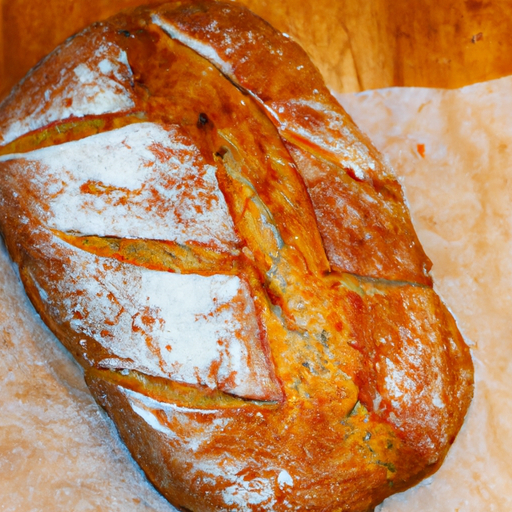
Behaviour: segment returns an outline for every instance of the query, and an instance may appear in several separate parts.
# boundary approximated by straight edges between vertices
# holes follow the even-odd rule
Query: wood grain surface
[[[420,86],[453,88],[512,74],[512,60],[508,57],[512,49],[512,3],[508,0],[446,0],[442,2],[434,0],[316,0],[312,3],[301,0],[241,0],[249,7],[281,30],[287,32],[304,46],[324,75],[329,86],[337,92],[349,92],[393,86]],[[43,4],[37,0],[2,0],[0,15],[0,98],[6,95],[12,86],[23,77],[28,70],[63,40],[92,22],[108,17],[123,8],[148,2],[143,0],[49,0]]]

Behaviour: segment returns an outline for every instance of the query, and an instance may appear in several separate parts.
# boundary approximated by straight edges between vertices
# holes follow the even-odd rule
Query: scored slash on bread
[[[107,410],[132,454],[158,489],[175,505],[192,511],[267,510],[367,511],[394,492],[404,489],[436,470],[460,428],[472,394],[472,362],[453,319],[431,287],[430,264],[417,239],[398,182],[380,156],[330,94],[315,67],[297,44],[236,3],[185,1],[135,9],[90,27],[54,51],[18,85],[0,107],[0,227],[28,294],[43,319],[84,367],[86,380],[98,402]]]

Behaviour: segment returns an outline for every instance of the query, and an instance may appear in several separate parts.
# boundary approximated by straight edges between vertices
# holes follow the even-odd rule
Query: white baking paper
[[[339,97],[342,104],[390,161],[403,184],[418,235],[433,264],[434,286],[457,319],[459,327],[472,349],[475,366],[475,396],[464,426],[442,467],[435,475],[408,492],[389,498],[377,512],[508,512],[512,510],[512,133],[512,76],[451,91],[414,88],[395,88]]]
[[[340,96],[343,105],[391,162],[403,183],[419,236],[433,263],[436,288],[458,320],[460,329],[472,347],[476,369],[476,394],[465,424],[440,471],[408,492],[392,497],[377,509],[381,512],[510,512],[512,505],[512,384],[512,275],[512,77],[451,91],[399,88]],[[0,253],[0,511],[5,512],[139,512],[146,511],[169,512],[174,510],[148,483],[89,394],[76,364],[46,329],[24,295],[4,249]]]

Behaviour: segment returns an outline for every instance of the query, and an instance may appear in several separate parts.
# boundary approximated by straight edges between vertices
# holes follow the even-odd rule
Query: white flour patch
[[[289,473],[285,470],[281,470],[279,474],[277,479],[278,483],[281,488],[288,486],[293,487],[294,484],[293,479]]]
[[[226,504],[230,506],[235,505],[245,507],[241,510],[247,510],[246,505],[259,505],[265,507],[260,510],[272,510],[272,505],[275,500],[273,484],[270,480],[263,478],[253,478],[249,480],[238,477],[233,485],[228,487],[222,491],[222,496]]]
[[[320,148],[333,154],[339,159],[340,165],[353,170],[356,177],[361,180],[368,180],[368,169],[372,170],[376,169],[376,163],[370,154],[366,146],[360,142],[353,132],[347,125],[342,115],[321,102],[307,100],[298,98],[284,101],[278,101],[264,104],[265,108],[269,115],[274,118],[280,131],[292,133],[308,140]],[[320,112],[323,126],[318,126],[318,121],[310,125],[308,111],[316,117]]]
[[[36,285],[45,292],[50,310],[81,337],[90,336],[108,350],[111,356],[97,362],[101,366],[114,369],[134,369],[147,374],[171,379],[181,382],[206,386],[244,397],[264,399],[275,395],[273,372],[263,353],[254,304],[247,284],[237,276],[221,275],[205,276],[154,271],[105,258],[101,258],[75,248],[55,237],[51,245],[45,248],[45,258],[54,264],[60,261],[63,269],[58,275],[52,276],[53,266],[47,267]]]
[[[97,48],[93,55],[73,68],[63,69],[59,80],[48,86],[41,101],[37,102],[32,109],[28,109],[25,103],[21,103],[20,110],[29,111],[28,115],[11,115],[11,122],[6,125],[3,134],[3,145],[8,143],[31,131],[41,128],[53,122],[69,118],[120,112],[131,109],[135,106],[134,97],[129,85],[132,76],[132,72],[125,52],[112,43],[103,41]]]
[[[89,235],[166,240],[182,243],[191,241],[212,245],[217,249],[232,249],[238,238],[224,198],[218,186],[214,167],[206,164],[196,148],[174,126],[167,129],[152,123],[137,123],[110,132],[106,132],[77,141],[38,150],[29,153],[5,157],[1,160],[20,160],[15,171],[19,173],[18,182],[25,187],[28,182],[34,191],[32,207],[35,213],[48,227],[64,232]]]
[[[193,50],[220,69],[220,71],[229,76],[233,76],[233,70],[230,64],[223,60],[211,45],[206,44],[191,37],[182,31],[175,25],[157,15],[152,15],[152,21],[161,28],[172,38],[177,40]]]
[[[185,407],[174,404],[161,402],[131,390],[118,386],[119,391],[126,396],[134,412],[140,416],[150,427],[171,439],[179,442],[185,448],[193,452],[197,451],[203,444],[211,441],[212,436],[220,432],[233,420],[229,418],[217,417],[223,411],[216,409],[202,409]],[[194,435],[183,437],[173,431],[171,425],[180,425],[180,431],[193,432]],[[208,422],[203,421],[197,422],[194,418],[198,415],[206,415],[210,417]]]

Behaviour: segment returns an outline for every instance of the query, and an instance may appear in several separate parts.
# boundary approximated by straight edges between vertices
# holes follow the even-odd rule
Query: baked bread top
[[[82,365],[92,393],[111,416],[127,446],[152,481],[172,503],[186,510],[329,510],[367,511],[390,494],[413,484],[437,469],[459,430],[472,395],[472,362],[453,319],[432,288],[429,263],[415,234],[400,187],[391,170],[328,91],[317,70],[297,44],[236,3],[190,1],[137,8],[86,29],[53,52],[18,85],[0,107],[0,227],[29,296],[44,320]]]

